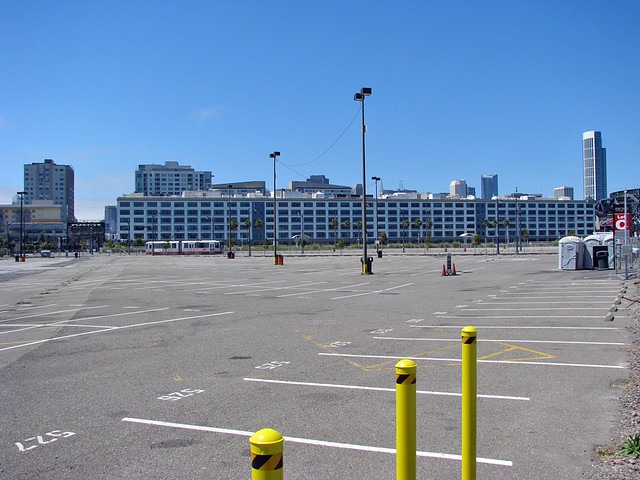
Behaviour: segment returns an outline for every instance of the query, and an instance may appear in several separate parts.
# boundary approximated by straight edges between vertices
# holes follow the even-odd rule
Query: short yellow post
[[[252,480],[283,480],[283,447],[284,439],[280,433],[275,430],[268,428],[257,431],[249,440],[251,445],[251,454]]]
[[[477,384],[477,330],[471,326],[467,326],[461,331],[462,339],[462,480],[476,480],[476,421],[477,411],[476,406]]]
[[[417,365],[411,360],[403,359],[396,364],[396,440],[397,480],[416,480],[416,379]]]

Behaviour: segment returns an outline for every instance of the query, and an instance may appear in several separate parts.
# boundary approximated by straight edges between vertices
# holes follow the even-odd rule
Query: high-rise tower
[[[591,198],[597,201],[607,197],[606,149],[602,147],[601,132],[597,131],[588,131],[583,133],[583,158],[584,180],[584,199]]]
[[[72,167],[68,165],[57,165],[50,159],[45,159],[43,163],[24,164],[24,178],[25,204],[32,204],[34,200],[51,200],[56,205],[61,205],[67,208],[67,218],[74,218],[74,171]]]
[[[481,199],[490,199],[498,195],[498,174],[487,174],[481,176]]]

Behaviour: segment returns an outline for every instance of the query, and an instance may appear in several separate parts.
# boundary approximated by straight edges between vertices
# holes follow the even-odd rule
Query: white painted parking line
[[[184,424],[169,422],[126,417],[120,421],[165,427],[208,432],[249,437],[253,436],[255,432],[205,426]],[[335,442],[302,438],[283,435],[286,442],[352,450],[380,453],[396,454],[396,449]],[[461,455],[449,454],[432,452],[418,451],[415,454],[420,457],[435,458],[462,461]],[[477,463],[488,464],[502,466],[513,466],[512,461],[476,457]]]
[[[28,315],[6,319],[0,321],[2,323],[13,321],[20,321],[28,318],[32,318],[45,316],[50,315],[55,315],[61,313],[66,313],[81,310],[88,310],[93,309],[106,308],[111,305],[99,305],[101,306],[89,307],[84,307],[62,310],[52,312],[48,312],[30,315]]]
[[[108,327],[104,329],[85,332],[35,341],[26,341],[23,343],[0,349],[2,351],[20,348],[43,343],[71,338],[105,332],[112,332],[118,330],[140,327],[145,326],[150,326],[173,322],[202,318],[224,315],[235,313],[232,311],[225,312],[201,315],[162,320],[121,326]]]
[[[124,312],[111,314],[101,315],[89,317],[85,317],[61,321],[55,321],[48,324],[42,326],[67,326],[72,322],[76,322],[80,321],[89,320],[109,318],[124,316],[137,315],[145,313],[151,313],[161,311],[169,310],[169,307],[163,307],[163,308],[144,310],[145,311],[128,312]],[[32,325],[28,327],[15,330],[0,332],[0,335],[22,331],[42,327],[39,325]]]
[[[521,301],[513,302],[509,301],[501,302],[495,302],[493,301],[489,302],[481,300],[477,300],[477,304],[484,305],[531,305],[544,304],[542,305],[556,304],[565,305],[573,303],[588,304],[596,304],[609,305],[612,297],[608,296],[602,301],[579,301],[572,297],[568,300],[564,297],[566,301]]]
[[[267,379],[251,378],[243,378],[244,381],[290,385],[345,389],[390,392],[396,392],[396,388],[375,387],[337,384],[333,384],[306,382],[298,382]],[[477,394],[478,398],[507,400],[530,401],[530,397],[481,394]],[[461,397],[462,393],[448,392],[430,391],[416,390],[417,394],[440,396],[450,396]]]
[[[302,288],[315,285],[328,283],[325,281],[318,281],[320,282],[315,282],[304,284],[298,284],[287,286],[273,287],[255,288],[250,290],[237,292],[228,292],[224,295],[238,295],[249,294],[257,292],[278,290],[295,289]]]
[[[576,330],[576,326],[513,326],[509,325],[499,326],[492,325],[494,326],[484,326],[478,327],[484,329],[548,329],[552,330],[556,329],[563,330]],[[410,325],[411,328],[422,328],[445,329],[460,329],[465,328],[465,325],[436,325],[432,326],[424,325]],[[624,330],[623,328],[611,327],[578,327],[582,330]],[[489,318],[495,318],[494,316]],[[511,316],[506,318],[512,318]]]
[[[45,308],[55,306],[58,304],[47,304],[49,305],[36,306],[24,307],[20,308],[16,308],[15,312],[16,311],[21,311],[34,309],[39,308]]]
[[[509,365],[526,365],[549,366],[574,367],[613,369],[623,369],[627,367],[618,365],[586,364],[577,364],[550,362],[540,361],[541,362],[523,361],[509,361],[481,360],[477,360],[477,363],[483,363]],[[317,355],[357,358],[363,358],[399,360],[405,359],[414,360],[436,361],[441,362],[451,362],[460,363],[463,359],[424,357],[386,356],[380,355],[337,354],[339,353],[326,353],[322,352]]]
[[[319,289],[307,291],[288,294],[280,295],[276,298],[282,298],[292,296],[306,295],[316,293],[321,293],[352,288],[369,284],[370,282],[361,283],[332,288],[324,289]]]
[[[506,319],[549,319],[550,315],[509,315],[505,316],[495,315],[448,315],[445,314],[436,316],[436,318],[455,318],[459,319],[463,318],[470,319],[497,319],[501,318]],[[603,319],[603,315],[552,315],[551,318],[556,319]]]
[[[351,298],[359,296],[370,295],[381,293],[400,288],[402,288],[413,285],[415,283],[409,283],[407,284],[401,285],[388,288],[380,290],[359,293],[355,294],[336,297],[331,298],[331,300],[335,300],[347,298]]]
[[[626,345],[625,343],[615,342],[604,342],[582,341],[566,341],[544,340],[507,340],[490,339],[478,338],[477,342],[490,342],[513,343],[532,343],[555,344],[566,344],[589,345],[597,345],[620,346]],[[375,339],[393,340],[402,341],[433,341],[456,342],[461,342],[460,338],[453,339],[435,338],[412,338],[390,337],[372,337]]]
[[[550,307],[546,308],[542,307],[530,308],[531,307],[523,308],[471,308],[465,307],[464,310],[469,311],[523,311],[521,310],[530,311],[546,311],[553,310],[551,311],[564,310],[602,310],[607,308],[605,307],[581,307],[578,306],[574,307]]]
[[[45,324],[19,324],[11,323],[13,324],[0,325],[0,328],[5,327],[30,327],[28,328],[22,329],[4,332],[0,332],[0,334],[13,333],[33,328],[58,327],[71,327],[94,328],[118,328],[111,326],[93,325],[71,324],[62,323],[56,322]]]

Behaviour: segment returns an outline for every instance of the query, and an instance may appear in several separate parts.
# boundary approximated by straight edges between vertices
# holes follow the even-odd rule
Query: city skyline
[[[591,130],[602,131],[608,152],[607,183],[608,192],[638,187],[629,183],[637,161],[634,136],[640,116],[640,100],[635,93],[640,63],[636,25],[640,15],[640,5],[632,3],[603,5],[592,1],[582,5],[497,2],[491,9],[468,3],[438,4],[372,2],[356,19],[350,6],[332,0],[319,5],[301,5],[296,2],[180,5],[162,1],[156,3],[57,5],[8,4],[3,14],[0,65],[13,74],[0,79],[0,148],[3,175],[0,179],[0,203],[9,203],[22,186],[22,166],[47,159],[75,168],[75,209],[78,219],[99,219],[119,195],[133,192],[135,165],[174,161],[213,173],[215,184],[264,179],[272,190],[270,152],[278,150],[278,188],[322,173],[340,186],[361,183],[361,141],[358,104],[352,96],[363,87],[373,88],[366,105],[367,173],[381,178],[386,189],[404,187],[422,192],[446,192],[452,179],[464,179],[480,193],[480,175],[496,172],[500,178],[500,194],[517,191],[552,197],[554,187],[574,186],[576,198],[582,198],[583,176],[581,134]],[[594,58],[604,67],[593,70]]]

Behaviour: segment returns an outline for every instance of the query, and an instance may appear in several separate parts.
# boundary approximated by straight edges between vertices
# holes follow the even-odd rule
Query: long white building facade
[[[499,235],[500,241],[513,240],[524,234],[531,241],[548,241],[561,238],[571,233],[581,236],[590,235],[595,229],[595,203],[589,200],[573,201],[535,198],[530,200],[516,199],[489,200],[471,199],[445,199],[371,198],[367,203],[367,237],[369,244],[375,241],[377,232],[385,232],[389,242],[423,242],[427,236],[433,242],[462,240],[470,234],[477,234],[492,242]],[[273,242],[273,198],[264,196],[212,195],[188,192],[180,196],[144,196],[136,193],[117,198],[117,234],[120,239],[163,240],[213,239],[226,241],[230,235],[236,244],[262,244],[265,240]],[[362,234],[362,199],[355,196],[320,198],[302,194],[297,198],[277,198],[277,234],[279,243],[291,242],[302,236],[310,243],[331,243],[343,239],[347,242],[360,242]]]

